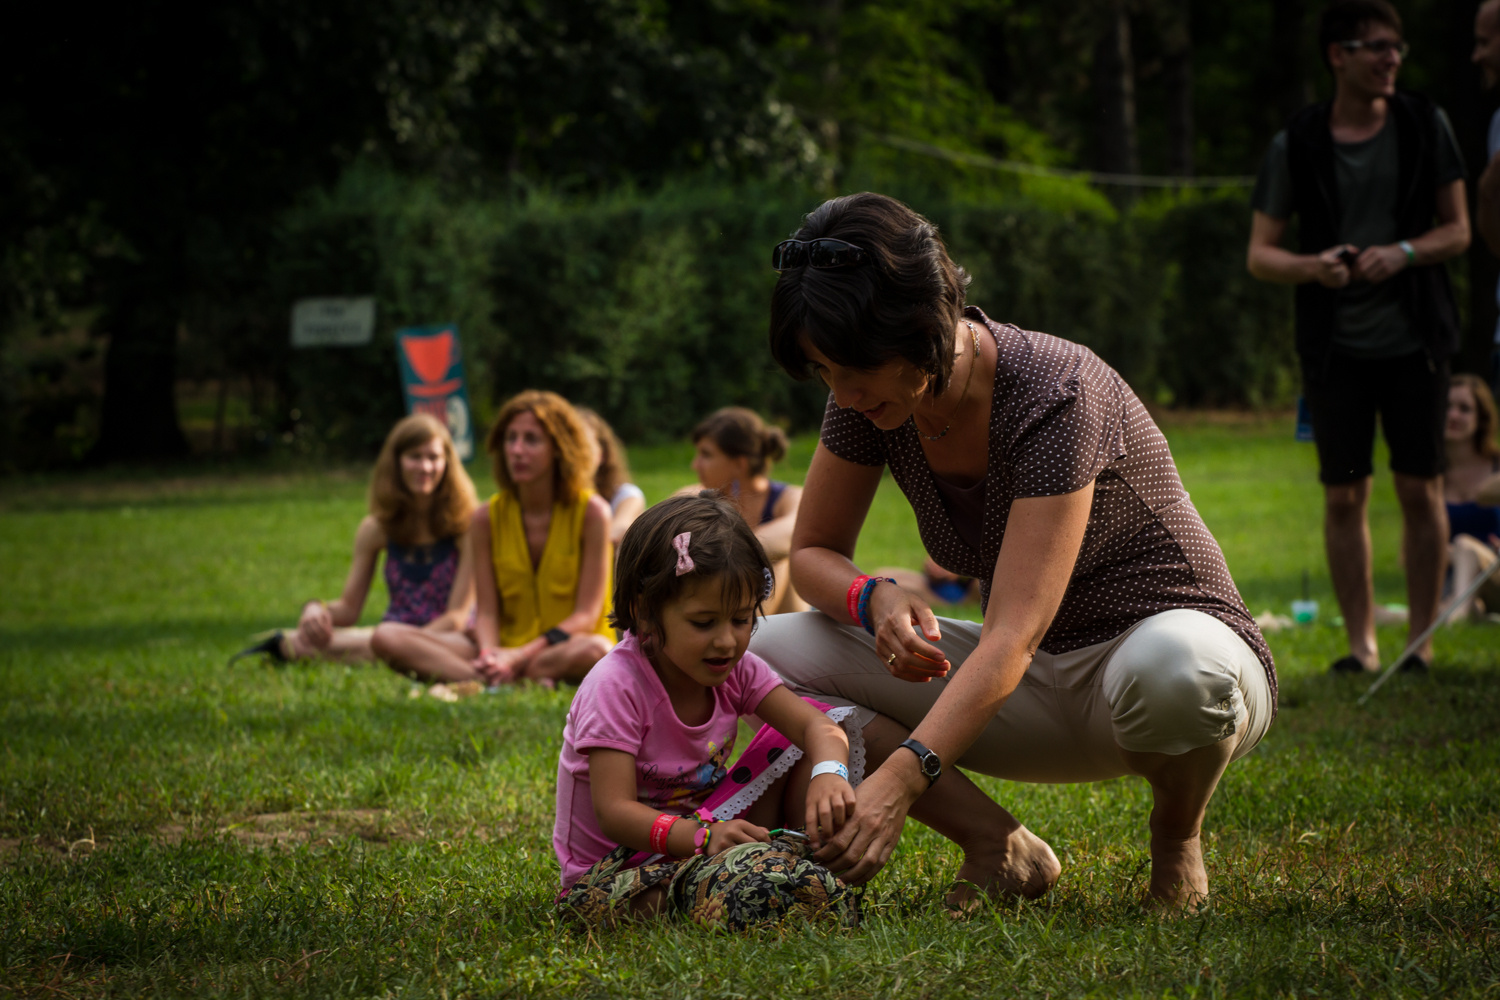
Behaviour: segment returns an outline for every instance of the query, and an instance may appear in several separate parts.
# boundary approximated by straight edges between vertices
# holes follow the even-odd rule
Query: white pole
[[[1478,573],[1468,588],[1443,609],[1425,631],[1411,641],[1406,649],[1386,668],[1356,703],[1361,707],[1381,687],[1403,661],[1426,641],[1456,610],[1466,607],[1480,588],[1500,567],[1500,558],[1497,558],[1487,570]]]

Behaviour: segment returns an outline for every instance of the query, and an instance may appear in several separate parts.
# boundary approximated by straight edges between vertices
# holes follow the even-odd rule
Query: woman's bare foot
[[[1195,836],[1184,840],[1153,839],[1151,847],[1152,864],[1151,877],[1145,905],[1149,908],[1194,910],[1207,903],[1209,894],[1207,873],[1203,863],[1200,837]]]
[[[965,848],[965,859],[956,876],[956,884],[945,897],[945,902],[955,916],[966,916],[978,908],[983,899],[1038,898],[1050,890],[1060,876],[1060,864],[1049,845],[1018,823],[1007,835]]]

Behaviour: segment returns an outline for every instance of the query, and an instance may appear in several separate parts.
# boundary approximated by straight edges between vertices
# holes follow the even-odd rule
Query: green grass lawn
[[[382,669],[224,663],[252,632],[290,622],[304,598],[338,592],[363,504],[363,469],[324,472],[205,472],[171,480],[115,475],[0,482],[0,678],[0,994],[60,998],[104,995],[780,997],[1500,995],[1500,751],[1500,627],[1457,626],[1442,632],[1431,677],[1397,676],[1365,710],[1353,704],[1366,683],[1325,675],[1342,635],[1328,623],[1270,636],[1281,673],[1281,718],[1258,750],[1229,771],[1209,812],[1206,845],[1215,902],[1196,916],[1164,918],[1142,910],[1148,789],[1133,778],[1077,786],[1027,786],[982,779],[986,788],[1053,845],[1065,865],[1061,882],[1045,901],[990,910],[963,924],[950,923],[937,904],[959,857],[946,842],[915,824],[866,897],[867,922],[856,931],[793,926],[741,936],[711,936],[671,923],[588,937],[553,918],[552,787],[567,693],[516,689],[452,704],[410,696],[413,685]],[[1290,421],[1176,419],[1166,428],[1189,490],[1223,547],[1252,611],[1285,610],[1306,572],[1331,619],[1312,450],[1292,442]],[[861,564],[917,564],[922,554],[909,510],[887,480],[861,540]],[[1404,602],[1397,557],[1398,515],[1386,473],[1372,513],[1380,600]],[[688,447],[636,450],[637,478],[653,501],[688,481]],[[800,480],[812,443],[802,439],[780,472]],[[1402,633],[1381,633],[1386,658],[1400,650]]]

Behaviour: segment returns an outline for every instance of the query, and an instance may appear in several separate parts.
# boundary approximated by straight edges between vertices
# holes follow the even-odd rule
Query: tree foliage
[[[96,459],[168,457],[186,448],[172,400],[177,370],[248,372],[272,385],[279,435],[300,381],[283,342],[288,270],[279,255],[316,253],[306,241],[308,207],[350,172],[372,168],[431,184],[431,199],[507,205],[520,216],[561,200],[645,196],[685,181],[754,194],[769,182],[807,192],[804,201],[851,189],[880,188],[923,205],[1024,201],[1071,218],[1110,219],[1129,199],[1069,181],[1021,177],[950,158],[968,153],[1047,166],[1179,174],[1249,174],[1286,114],[1327,86],[1311,37],[1318,7],[1310,0],[1228,5],[1207,0],[622,0],[230,0],[209,5],[150,0],[81,13],[62,5],[23,5],[0,40],[0,337],[20,324],[50,330],[86,307],[106,356]],[[1466,59],[1475,0],[1407,0],[1401,4],[1414,50],[1402,79],[1448,105],[1473,158],[1480,159],[1486,106]],[[697,321],[687,314],[621,335],[658,353]],[[1471,255],[1474,327],[1489,323],[1489,257]],[[619,346],[570,329],[579,346],[570,373],[604,363]],[[17,424],[16,378],[5,378],[0,403],[11,437],[48,431]],[[1163,288],[1200,284],[1191,253],[1176,251],[1186,269]],[[1216,223],[1199,228],[1197,238],[1242,242],[1244,234]],[[599,306],[593,322],[638,309],[640,299]],[[573,270],[614,242],[606,226],[587,248]],[[663,254],[703,236],[659,234]],[[657,279],[645,271],[621,287],[637,297]]]

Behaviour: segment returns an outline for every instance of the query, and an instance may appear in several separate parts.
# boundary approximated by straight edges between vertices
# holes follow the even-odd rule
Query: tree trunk
[[[173,297],[143,281],[123,290],[103,320],[110,339],[105,358],[105,385],[99,436],[88,457],[94,462],[145,461],[181,458],[190,450],[180,427],[175,396],[177,316]]]
[[[1123,0],[1107,0],[1104,9],[1103,30],[1096,44],[1094,66],[1094,89],[1096,100],[1096,128],[1097,168],[1103,173],[1134,174],[1139,172],[1137,140],[1134,66],[1129,15]]]
[[[1272,96],[1279,116],[1279,123],[1283,123],[1312,100],[1311,85],[1306,73],[1304,60],[1306,0],[1272,0],[1271,52],[1272,56]]]
[[[812,75],[820,79],[821,91],[816,129],[819,142],[827,162],[823,183],[829,194],[836,194],[843,171],[842,165],[841,133],[839,120],[841,76],[839,63],[840,55],[841,0],[818,0],[814,10],[814,49],[822,65]]]
[[[1188,3],[1184,0],[1169,0],[1165,14],[1166,22],[1163,29],[1163,75],[1167,101],[1166,116],[1168,147],[1167,152],[1168,172],[1174,176],[1191,177],[1195,171],[1194,143],[1195,139],[1192,40]]]

